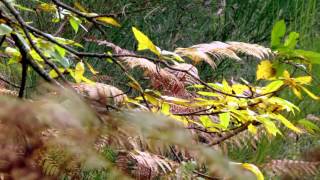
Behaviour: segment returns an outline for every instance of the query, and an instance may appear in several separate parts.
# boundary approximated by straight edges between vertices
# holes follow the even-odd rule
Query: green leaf
[[[121,27],[120,23],[117,22],[114,18],[110,17],[99,17],[95,19],[97,20],[104,23],[112,25],[116,27]]]
[[[0,24],[0,35],[3,36],[1,35],[6,35],[12,32],[12,28],[5,24]]]
[[[284,36],[286,32],[286,25],[284,20],[279,20],[281,21],[277,21],[274,26],[272,30],[271,39],[271,46],[272,48],[276,48],[280,46],[281,42],[281,40]]]
[[[68,58],[64,57],[62,57],[58,51],[52,51],[54,52],[50,52],[50,56],[52,56],[54,61],[59,62],[63,67],[68,68],[70,67],[70,60]]]
[[[72,16],[71,16],[69,20],[69,22],[76,34],[78,32],[80,24],[81,24],[81,20],[79,18]]]
[[[285,41],[284,46],[290,49],[294,49],[295,48],[299,37],[299,33],[295,32],[291,32],[288,37],[287,37]]]
[[[54,47],[57,52],[58,52],[61,57],[65,57],[66,51],[65,49],[57,45],[54,46]]]
[[[132,30],[136,39],[138,42],[138,50],[146,50],[148,49],[157,55],[160,56],[160,53],[156,47],[150,39],[144,34],[136,28],[134,27],[132,27]]]
[[[263,89],[263,94],[274,92],[280,89],[284,84],[285,83],[281,80],[277,80],[275,81],[274,81],[270,83],[265,87]]]
[[[222,129],[227,129],[229,125],[230,119],[230,113],[228,112],[224,113],[219,114],[220,125],[224,128]]]
[[[320,53],[315,52],[311,51],[302,50],[298,49],[300,50],[294,50],[293,52],[294,56],[301,57],[305,59],[311,63],[312,64],[320,64]]]

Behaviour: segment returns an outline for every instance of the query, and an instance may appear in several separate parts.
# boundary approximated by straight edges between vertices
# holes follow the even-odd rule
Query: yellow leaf
[[[104,23],[112,25],[116,27],[121,27],[120,23],[117,22],[114,18],[110,17],[99,17],[95,19],[97,20]]]
[[[95,75],[99,73],[99,72],[94,69],[90,64],[86,62],[86,64],[88,67],[91,73]]]
[[[77,0],[74,4],[74,6],[82,12],[88,13],[86,12],[88,12],[85,7],[81,5]]]
[[[288,120],[283,116],[280,114],[274,115],[276,114],[269,114],[270,117],[274,119],[278,120],[288,128],[298,133],[302,133],[302,131],[298,128],[295,126]]]
[[[300,109],[292,103],[288,101],[278,97],[272,97],[267,100],[270,103],[280,105],[284,107],[289,113],[290,111],[294,113],[294,110],[300,111]]]
[[[200,121],[202,126],[207,129],[213,132],[216,132],[218,128],[219,129],[222,129],[222,126],[219,124],[214,123],[209,117],[210,116],[200,116],[199,119]]]
[[[43,4],[38,5],[37,9],[41,10],[45,12],[56,12],[57,10],[56,6],[55,5],[50,3],[51,4],[45,3],[41,3]]]
[[[74,77],[74,78],[77,83],[80,83],[83,78],[83,75],[85,71],[84,63],[83,62],[79,62],[79,64],[78,62],[75,68]]]
[[[222,129],[227,129],[229,125],[230,119],[231,117],[229,112],[224,113],[220,114],[219,115],[220,125],[224,128]]]
[[[249,87],[245,85],[239,84],[233,84],[232,87],[233,91],[237,94],[235,95],[243,95],[245,91],[250,91]]]
[[[304,92],[305,92],[312,98],[316,100],[319,100],[319,97],[314,94],[306,88],[302,86],[300,86]]]
[[[257,179],[258,180],[264,180],[264,177],[262,173],[258,167],[252,164],[247,163],[244,163],[243,162],[242,167],[250,171],[256,175]]]
[[[83,76],[82,75],[81,81],[82,81],[89,84],[95,84],[95,82]]]
[[[256,71],[257,80],[261,79],[265,79],[267,80],[272,78],[272,76],[273,78],[275,74],[275,70],[272,66],[272,64],[269,60],[265,60],[261,62],[258,66],[257,73]]]
[[[138,50],[144,50],[148,49],[157,55],[160,56],[160,53],[156,47],[150,39],[144,34],[136,28],[134,27],[132,27],[132,30],[136,39],[138,42]]]
[[[151,103],[154,107],[158,107],[160,103],[160,101],[156,98],[153,96],[148,94],[144,94],[146,100]]]
[[[266,129],[268,133],[274,136],[276,136],[278,134],[282,135],[282,134],[275,124],[274,122],[267,118],[263,117],[259,116],[261,117],[258,116],[257,119],[260,123],[261,122]]]
[[[49,73],[49,76],[52,78],[57,78],[58,76],[57,72],[55,70],[51,70]],[[63,68],[58,68],[58,70],[62,73],[66,70]]]
[[[29,53],[34,60],[42,62],[44,61],[37,52],[33,49],[30,51],[29,52]]]
[[[223,87],[222,88],[224,92],[231,94],[232,93],[232,89],[228,83],[225,79],[223,79],[222,84]]]
[[[161,107],[161,111],[163,114],[168,115],[170,114],[170,105],[167,103],[163,103]]]
[[[283,73],[283,77],[286,79],[289,79],[290,78],[290,74],[286,69]]]
[[[204,96],[213,97],[219,97],[220,95],[216,93],[212,92],[200,91],[196,92],[200,95]]]
[[[295,78],[295,80],[297,83],[304,84],[310,84],[312,80],[312,77],[310,76],[301,76],[303,77],[299,77]]]
[[[257,128],[253,125],[251,123],[248,127],[248,131],[253,134],[257,134]]]
[[[294,87],[292,87],[292,90],[295,95],[300,99],[302,99],[301,92],[298,88]]]
[[[278,80],[274,81],[270,83],[265,87],[263,89],[263,94],[268,93],[274,92],[278,90],[283,86],[284,82],[281,80]]]
[[[141,86],[140,85],[136,80],[132,79],[132,82],[129,82],[128,85],[134,89],[139,91],[142,92],[143,90]]]

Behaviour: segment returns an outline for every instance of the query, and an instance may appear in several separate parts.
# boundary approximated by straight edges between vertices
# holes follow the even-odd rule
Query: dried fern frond
[[[215,61],[219,61],[227,58],[232,59],[237,61],[241,61],[241,58],[237,55],[247,55],[255,57],[260,60],[269,57],[272,53],[270,49],[256,44],[252,44],[239,42],[226,42],[226,43],[215,41],[208,44],[200,44],[192,46],[188,48],[176,48],[175,53],[188,57],[196,63],[203,61],[207,62],[212,68],[216,67]]]
[[[129,152],[120,152],[117,159],[116,163],[119,168],[123,171],[129,174],[130,174],[137,179],[153,179],[156,177],[172,172],[176,165],[176,163],[170,160],[158,155],[152,154],[148,152],[144,152],[136,150],[135,151]]]
[[[282,176],[285,175],[298,178],[298,177],[313,176],[317,174],[319,172],[320,162],[313,162],[294,160],[289,160],[283,159],[285,160],[273,160],[270,162],[262,166],[263,169],[268,172],[272,175]]]
[[[108,105],[115,105],[119,106],[125,102],[127,97],[124,93],[124,92],[113,86],[105,84],[99,83],[90,84],[86,83],[80,83],[78,84],[73,84],[72,86],[76,91],[78,93],[84,97],[92,104],[98,105],[104,107]]]
[[[235,42],[229,41],[231,42],[225,42],[231,46],[228,48],[240,55],[242,55],[240,54],[252,56],[260,60],[270,58],[271,55],[272,57],[272,53],[271,49],[267,48],[257,44],[252,44],[240,42]]]
[[[123,62],[131,69],[138,67],[144,70],[146,76],[150,78],[151,82],[151,85],[156,89],[162,90],[166,95],[173,94],[182,95],[186,94],[186,91],[185,91],[183,82],[179,81],[180,80],[175,77],[175,75],[167,71],[149,60],[144,58],[134,57],[135,53],[128,50],[122,48],[112,43],[106,41],[88,40],[91,41],[98,42],[100,46],[101,45],[104,45],[112,48],[115,54],[129,55],[127,56],[119,57],[119,59]]]
[[[233,51],[229,49],[230,45],[217,41],[215,41],[209,44],[200,44],[192,46],[188,48],[176,48],[175,53],[188,57],[194,61],[196,63],[203,61],[207,62],[212,68],[216,68],[215,60],[219,61],[225,58],[228,58],[233,59],[239,61],[241,60]]]

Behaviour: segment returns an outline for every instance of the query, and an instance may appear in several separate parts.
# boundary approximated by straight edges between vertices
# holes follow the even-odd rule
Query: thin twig
[[[64,18],[64,20],[56,31],[53,35],[53,36],[57,36],[61,33],[63,33],[61,32],[65,29],[64,28],[66,25],[68,21],[67,17],[65,20]]]

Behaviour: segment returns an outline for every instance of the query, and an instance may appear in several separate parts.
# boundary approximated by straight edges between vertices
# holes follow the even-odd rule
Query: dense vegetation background
[[[105,28],[106,36],[102,36],[97,29],[90,30],[87,34],[81,27],[76,35],[71,28],[67,28],[59,35],[84,45],[84,49],[94,52],[103,51],[105,47],[85,41],[83,37],[94,37],[98,39],[106,39],[126,49],[135,50],[137,45],[131,31],[132,26],[138,27],[143,32],[159,47],[171,51],[178,47],[187,47],[197,44],[215,41],[237,41],[260,44],[266,46],[270,46],[271,32],[274,24],[279,20],[285,20],[288,32],[295,31],[300,33],[298,48],[320,52],[320,1],[313,0],[196,0],[103,0],[79,0],[78,2],[87,8],[101,14],[110,14],[122,24],[121,28]],[[277,137],[270,142],[266,136],[257,141],[254,148],[245,144],[252,141],[245,134],[240,141],[241,146],[233,146],[228,151],[229,157],[235,161],[262,164],[274,159],[301,159],[301,155],[316,147],[320,146],[319,131],[311,136],[302,136],[291,138]],[[214,70],[205,63],[198,63],[197,67],[201,78],[207,82],[220,81],[224,79],[231,79],[239,82],[241,77],[251,82],[255,81],[256,66],[259,62],[248,57],[246,63],[235,63],[231,60],[220,61]],[[126,79],[122,74],[121,70],[110,63],[93,58],[87,61],[104,76],[92,76],[89,72],[87,76],[101,82],[125,89]],[[320,102],[307,97],[301,100],[295,97],[291,91],[284,90],[279,96],[289,100],[301,108],[301,112],[295,116],[290,116],[290,120],[297,121],[312,114],[314,118],[319,115]],[[26,11],[21,11],[24,18],[33,20],[33,25],[46,32],[54,33],[58,26],[45,24],[49,15],[43,12],[33,13]],[[1,68],[6,77],[17,84],[20,80],[16,70],[6,66]],[[39,77],[35,74],[31,74],[26,83],[31,87],[27,89],[27,96],[34,94],[34,86],[38,83]],[[101,172],[93,172],[83,172],[85,177],[100,179],[104,177]],[[34,8],[38,1],[23,0],[15,1],[29,8]],[[134,69],[132,74],[144,84],[145,80],[140,69]],[[312,74],[315,80],[320,79],[319,70],[319,65],[313,65]],[[317,81],[310,88],[317,96],[320,91]],[[113,150],[106,149],[104,155],[113,160]],[[76,1],[70,0],[64,0],[63,2],[71,5]]]

